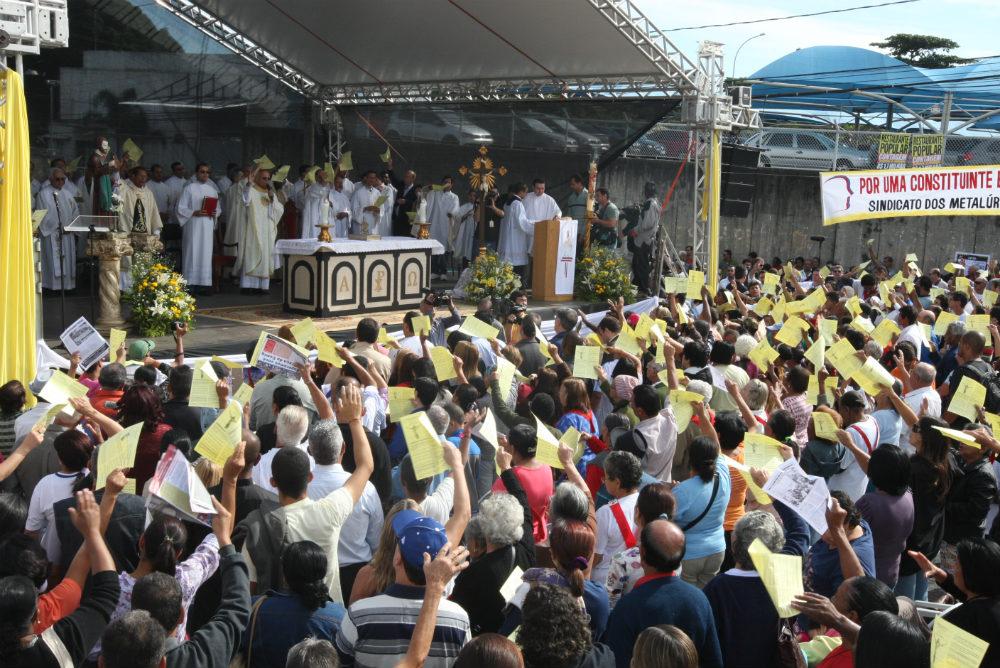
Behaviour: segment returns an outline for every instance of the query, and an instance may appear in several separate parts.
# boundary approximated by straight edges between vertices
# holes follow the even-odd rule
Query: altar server
[[[208,287],[212,286],[212,259],[214,243],[214,232],[218,218],[222,211],[222,202],[216,185],[209,177],[211,171],[207,163],[199,163],[196,168],[196,181],[187,185],[183,191],[177,206],[178,221],[183,230],[182,257],[182,266],[183,274],[189,286],[195,287],[196,292],[206,293]],[[198,285],[207,289],[198,289]]]
[[[245,167],[235,175],[233,184],[224,194],[224,203],[226,211],[225,226],[223,241],[223,254],[227,256],[234,256],[238,258],[241,254],[240,245],[247,218],[246,207],[243,201],[243,190],[249,179],[249,168]]]
[[[330,198],[332,205],[332,209],[335,213],[335,231],[334,236],[338,238],[347,238],[351,227],[351,210],[352,206],[350,193],[346,190],[345,181],[345,177],[341,174],[335,175],[333,187],[330,192]]]
[[[271,175],[270,170],[254,167],[249,182],[242,185],[242,202],[246,212],[244,218],[240,240],[240,246],[235,268],[241,275],[241,293],[246,294],[266,294],[269,288],[271,274],[280,264],[280,258],[274,251],[277,233],[277,227],[284,210],[284,205],[270,183]]]
[[[47,211],[37,230],[41,240],[42,279],[42,288],[56,290],[63,288],[70,290],[75,289],[76,263],[76,236],[72,233],[64,233],[62,230],[73,222],[79,214],[77,203],[65,188],[66,176],[63,170],[56,168],[51,170],[50,179],[39,187],[35,203],[35,210],[45,209]],[[60,236],[62,245],[62,258],[60,262]]]

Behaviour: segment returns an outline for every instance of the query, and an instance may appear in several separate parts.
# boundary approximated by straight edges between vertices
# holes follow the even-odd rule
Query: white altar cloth
[[[439,255],[444,254],[445,250],[441,243],[432,239],[423,240],[410,237],[383,237],[382,239],[368,241],[344,239],[337,239],[331,242],[320,242],[316,239],[284,239],[277,241],[275,248],[277,253],[284,255],[311,255],[321,250],[327,251],[337,254],[349,254],[394,251],[409,251],[430,249],[432,255]]]

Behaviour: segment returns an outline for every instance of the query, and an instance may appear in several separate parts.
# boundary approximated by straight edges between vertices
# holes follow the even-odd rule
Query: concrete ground
[[[243,353],[256,343],[261,329],[272,331],[285,322],[291,323],[303,317],[291,314],[280,314],[282,284],[272,282],[269,295],[259,296],[241,295],[237,286],[225,285],[220,293],[197,297],[198,310],[193,329],[185,338],[185,353],[192,357]],[[399,330],[403,315],[410,307],[389,312],[366,313],[323,320],[321,325],[329,335],[339,342],[354,339],[354,327],[360,319],[368,315],[388,324],[388,332]],[[58,337],[64,329],[60,294],[46,291],[42,300],[42,320],[43,336],[50,347],[61,354],[66,354]],[[96,322],[96,297],[91,305],[88,287],[84,281],[72,294],[65,297],[65,327],[83,315],[92,322]],[[540,311],[544,319],[551,319],[553,309],[562,306],[580,307],[587,311],[605,308],[576,301],[556,303],[537,303],[529,301],[529,308]],[[172,351],[174,344],[171,336],[156,337],[156,357],[160,357],[167,351]],[[250,313],[239,314],[241,318],[254,320],[247,322],[232,318],[233,312],[219,314],[219,310],[246,307]],[[464,314],[470,313],[476,308],[472,304],[457,302],[458,309]],[[450,289],[454,281],[435,281],[434,288]],[[128,340],[139,337],[139,333],[127,324]],[[255,317],[254,306],[269,317]],[[128,316],[127,307],[123,306],[123,315]],[[207,315],[202,310],[212,313]]]

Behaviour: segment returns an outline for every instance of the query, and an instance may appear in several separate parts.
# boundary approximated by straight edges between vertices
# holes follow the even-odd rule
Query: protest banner
[[[827,226],[847,222],[872,219],[921,216],[1000,216],[1000,166],[976,166],[972,167],[945,167],[914,169],[873,170],[820,173],[823,224]]]

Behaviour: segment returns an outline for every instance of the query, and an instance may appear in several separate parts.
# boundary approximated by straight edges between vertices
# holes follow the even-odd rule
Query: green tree
[[[975,59],[963,58],[947,53],[959,47],[958,43],[950,39],[935,36],[903,33],[898,33],[887,37],[884,41],[871,43],[872,46],[887,50],[894,57],[906,63],[919,67],[931,69],[941,69],[974,62]]]

